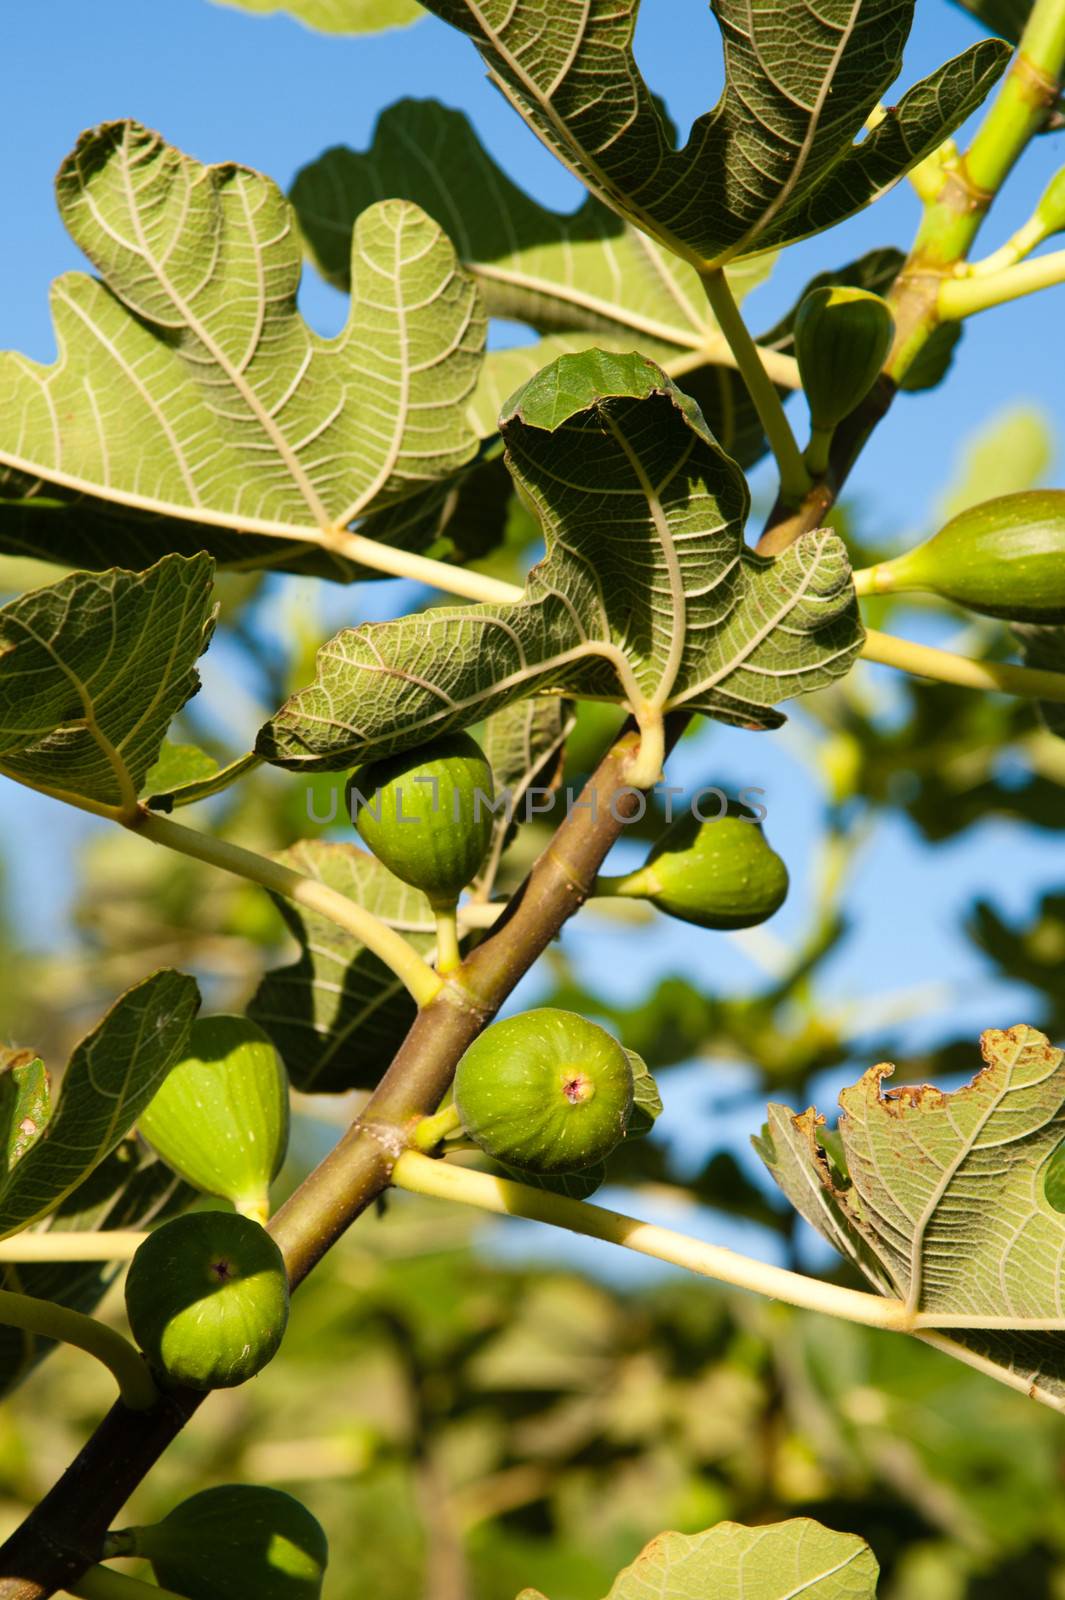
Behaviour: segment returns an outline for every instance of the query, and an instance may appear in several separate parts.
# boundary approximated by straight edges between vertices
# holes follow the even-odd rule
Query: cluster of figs
[[[126,1279],[126,1304],[131,1331],[160,1382],[202,1391],[239,1385],[263,1369],[280,1347],[289,1312],[285,1260],[267,1229],[270,1188],[285,1159],[289,1130],[289,1086],[286,1071],[268,1035],[246,1016],[209,1016],[194,1023],[186,1056],[170,1073],[137,1125],[145,1141],[186,1183],[229,1206],[192,1211],[158,1226],[138,1249]],[[550,1182],[602,1163],[631,1130],[635,1101],[634,1059],[609,1031],[567,1010],[540,1008],[497,1021],[476,1038],[459,1063],[445,1121],[509,1170]],[[370,764],[349,779],[350,813],[364,843],[396,877],[422,892],[438,915],[451,915],[492,848],[494,785],[490,764],[474,738],[463,731]],[[324,1533],[309,1512],[289,1496],[252,1486],[226,1486],[194,1496],[153,1527],[128,1529],[109,1535],[108,1554],[146,1557],[162,1585],[192,1600],[313,1600],[320,1595],[327,1556]],[[1007,496],[960,514],[924,544],[863,574],[865,594],[921,590],[973,611],[1022,623],[1065,623],[1065,492],[1050,490]],[[725,814],[707,821],[689,810],[667,828],[635,871],[596,880],[595,895],[636,899],[699,927],[732,931],[762,923],[780,907],[788,890],[788,873],[751,812],[732,803]],[[797,345],[817,437],[831,437],[847,363],[861,367],[866,388],[881,365],[890,328],[863,290],[820,291],[799,320]]]

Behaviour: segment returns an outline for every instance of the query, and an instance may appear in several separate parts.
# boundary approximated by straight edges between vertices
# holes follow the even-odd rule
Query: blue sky
[[[357,40],[316,35],[283,17],[253,18],[206,0],[96,0],[50,0],[13,9],[6,28],[8,62],[0,125],[6,158],[0,178],[7,247],[0,254],[0,344],[46,360],[53,352],[46,287],[57,273],[83,265],[55,215],[51,186],[55,169],[84,126],[113,118],[135,116],[199,158],[250,163],[287,185],[299,167],[332,143],[366,143],[378,111],[400,96],[435,96],[466,110],[501,162],[543,200],[564,209],[578,202],[578,189],[488,84],[471,45],[432,18],[404,32]],[[995,822],[930,852],[896,819],[864,858],[854,889],[861,931],[832,969],[838,998],[923,984],[933,972],[956,987],[949,1011],[921,1022],[914,1037],[938,1033],[962,1019],[976,1028],[1015,1022],[1022,998],[986,982],[984,966],[957,933],[959,918],[975,893],[988,893],[1012,912],[1023,910],[1036,888],[1065,884],[1065,852],[1057,837]],[[1013,402],[1037,403],[1053,417],[1060,410],[1063,289],[976,319],[967,332],[953,382],[934,394],[901,401],[868,450],[852,482],[868,530],[889,538],[926,527],[966,438]],[[809,860],[820,826],[817,800],[787,740],[715,731],[683,751],[681,780],[760,784],[768,789],[769,833],[792,867],[796,892],[772,929],[783,940],[800,927],[809,905]],[[640,64],[682,128],[711,102],[721,79],[716,30],[704,0],[644,0],[638,39]],[[97,825],[6,787],[0,794],[7,858],[30,938],[52,937],[62,926],[61,876],[66,845]],[[876,245],[908,243],[917,221],[917,202],[906,185],[834,234],[798,246],[749,306],[755,324],[769,324],[810,275]],[[747,956],[730,942],[662,924],[654,940],[638,939],[640,978],[675,967],[719,985],[750,982],[756,974]],[[906,84],[981,36],[969,17],[943,0],[921,0],[902,80]],[[1065,160],[1065,139],[1045,138],[1031,151],[987,234],[989,249],[1021,221],[1055,166]],[[344,311],[341,298],[309,276],[303,299],[306,315],[323,331],[333,331]],[[603,946],[619,992],[633,989],[632,934],[606,934]],[[203,692],[227,709],[226,662],[209,655]],[[230,701],[233,746],[254,736],[255,707]],[[361,597],[336,590],[330,605],[335,620],[365,614]],[[570,944],[578,964],[593,960],[593,934],[576,932]],[[44,828],[50,838],[49,862],[31,847]]]

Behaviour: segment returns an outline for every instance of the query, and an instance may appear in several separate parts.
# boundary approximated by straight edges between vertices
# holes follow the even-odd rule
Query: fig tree
[[[152,1148],[185,1181],[204,1192],[230,1200],[242,1212],[264,1222],[268,1213],[268,1189],[284,1160],[289,1134],[289,1089],[286,1071],[270,1039],[253,1021],[241,1015],[216,1015],[195,1020],[189,1035],[188,1053],[170,1072],[139,1120],[138,1130]]]
[[[778,910],[786,897],[789,881],[786,865],[767,841],[759,824],[734,808],[718,819],[702,821],[691,811],[678,818],[655,843],[644,866],[623,876],[598,879],[595,894],[647,900],[660,910],[679,919],[710,929],[733,930],[754,926],[767,920]]]
[[[186,1215],[165,1223],[147,1237],[132,1259],[125,1286],[126,1308],[131,1331],[153,1369],[177,1383],[203,1391],[239,1385],[260,1371],[277,1354],[288,1318],[288,1286],[283,1259],[276,1243],[258,1223],[237,1213],[205,1212]]]
[[[157,1524],[128,1528],[109,1535],[106,1549],[111,1556],[140,1556],[150,1561],[159,1585],[195,1600],[319,1600],[328,1559],[327,1536],[313,1515],[294,1497],[276,1489],[247,1485],[225,1485],[203,1491],[184,1501]]]
[[[627,1052],[606,1030],[574,1013],[554,1008],[540,1008],[493,1023],[477,1038],[462,1057],[455,1076],[454,1101],[466,1133],[491,1156],[512,1167],[540,1175],[578,1172],[603,1160],[623,1139],[633,1100],[633,1071]]]
[[[413,750],[372,762],[350,775],[347,788],[348,809],[363,840],[376,857],[399,878],[425,893],[435,909],[450,909],[479,870],[492,839],[494,788],[491,767],[475,740],[465,733],[447,736]]]
[[[1019,622],[1065,623],[1065,490],[1048,489],[1021,492],[992,499],[957,514],[926,542],[862,574],[866,593],[926,591],[977,613]]]

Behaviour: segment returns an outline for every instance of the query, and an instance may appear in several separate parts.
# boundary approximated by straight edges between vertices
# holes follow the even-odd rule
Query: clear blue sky
[[[334,142],[365,143],[378,111],[400,95],[434,95],[466,110],[501,161],[542,199],[563,208],[576,203],[578,190],[487,83],[472,46],[432,18],[407,31],[354,40],[315,35],[283,17],[256,19],[205,0],[43,0],[12,8],[6,20],[7,69],[0,121],[5,157],[0,182],[7,248],[0,255],[0,343],[45,359],[53,352],[46,297],[49,279],[80,262],[53,212],[53,172],[82,128],[105,119],[135,116],[201,159],[246,161],[288,185],[297,168]],[[839,996],[922,983],[934,972],[959,986],[954,1008],[918,1029],[924,1037],[963,1017],[974,1029],[1018,1021],[1018,998],[985,982],[985,968],[956,932],[962,911],[975,893],[988,893],[1014,912],[1026,906],[1034,888],[1065,884],[1065,852],[1056,836],[993,823],[933,852],[921,848],[904,822],[893,822],[866,861],[856,891],[861,930],[833,970]],[[1035,402],[1056,416],[1062,405],[1061,330],[1065,290],[977,319],[966,336],[955,382],[936,394],[900,402],[863,461],[852,486],[871,530],[888,537],[925,526],[966,436],[1013,401]],[[807,888],[805,865],[819,825],[813,795],[784,740],[718,731],[683,752],[684,776],[763,784],[769,790],[770,834],[792,866],[797,892],[772,929],[783,938],[801,922]],[[644,71],[683,128],[715,96],[721,72],[716,31],[704,0],[644,0],[638,47]],[[908,243],[917,219],[916,201],[905,186],[835,234],[797,247],[749,307],[754,321],[769,323],[807,277],[875,245]],[[34,824],[48,827],[53,846],[92,825],[7,788],[0,795],[7,858],[30,934],[43,937],[61,925],[61,912],[47,913],[63,853],[52,848],[50,866],[29,849]],[[639,939],[641,976],[677,966],[717,984],[751,979],[749,960],[725,940],[661,925],[660,937]],[[918,0],[918,19],[903,76],[907,83],[980,36],[972,21],[944,0]],[[1020,221],[1056,163],[1065,161],[1065,141],[1047,137],[1030,154],[988,237],[989,247]],[[325,332],[336,327],[343,309],[339,296],[310,280],[303,297],[307,315]],[[606,942],[618,988],[632,990],[631,935]],[[205,693],[225,697],[221,663],[208,658]],[[338,590],[332,607],[338,619],[358,615],[359,598]],[[254,716],[238,707],[233,740],[254,735]],[[590,935],[577,934],[572,949],[588,960]]]

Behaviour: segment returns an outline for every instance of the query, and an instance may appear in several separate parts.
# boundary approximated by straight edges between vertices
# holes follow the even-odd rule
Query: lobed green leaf
[[[315,545],[333,560],[339,534],[354,520],[397,503],[457,471],[478,449],[465,412],[480,368],[485,326],[476,291],[437,225],[408,202],[384,201],[359,218],[352,239],[352,305],[346,328],[332,341],[313,334],[296,310],[301,251],[289,206],[271,180],[236,165],[205,167],[134,122],[118,122],[86,133],[58,172],[57,192],[61,217],[104,281],[69,273],[54,284],[52,300],[59,360],[49,368],[12,353],[0,358],[0,461],[28,493],[85,497],[142,514],[141,541],[166,540],[173,519],[198,525],[196,540],[232,558],[234,536],[256,537],[255,559],[271,560],[261,541],[280,541],[278,559],[291,560],[293,543]],[[22,505],[14,520],[43,515]]]
[[[501,424],[512,476],[543,524],[547,553],[517,603],[440,608],[398,621],[345,630],[319,651],[316,682],[295,694],[260,731],[256,753],[283,767],[336,769],[464,727],[531,695],[555,693],[668,711],[680,707],[744,726],[779,727],[776,702],[821,686],[848,670],[862,637],[844,546],[825,529],[806,535],[774,561],[747,552],[741,535],[750,500],[743,475],[710,435],[698,407],[645,358],[591,353],[560,358],[514,397]]]
[[[669,126],[637,67],[632,46],[639,0],[590,0],[579,6],[544,8],[539,0],[426,0],[429,9],[474,39],[493,79],[540,137],[600,200],[681,255],[705,268],[771,249],[834,225],[874,200],[940,144],[981,103],[1007,64],[1010,50],[998,41],[984,40],[919,83],[875,119],[897,76],[913,15],[913,0],[830,0],[815,8],[805,0],[787,0],[755,10],[737,0],[714,0],[725,55],[725,87],[716,107],[697,120],[684,149],[676,149]]]
[[[1045,1194],[1046,1164],[1065,1136],[1065,1054],[1034,1029],[1019,1025],[1006,1031],[987,1030],[980,1041],[985,1065],[967,1086],[949,1094],[929,1086],[882,1091],[882,1081],[894,1068],[879,1064],[840,1095],[839,1136],[843,1165],[827,1158],[820,1133],[824,1121],[812,1109],[797,1117],[785,1107],[770,1105],[767,1135],[755,1146],[795,1209],[878,1287],[946,1331],[947,1340],[1012,1373],[1015,1386],[1028,1388],[1059,1408],[1065,1405],[1065,1355],[1062,1350],[1061,1254],[1065,1249],[1065,1219]]]

